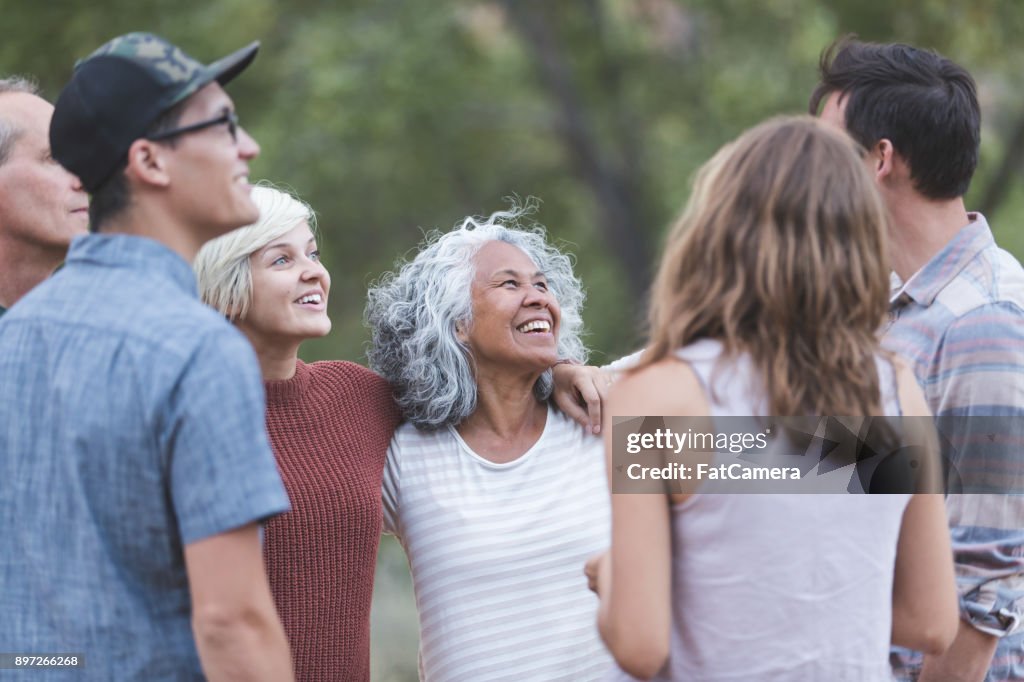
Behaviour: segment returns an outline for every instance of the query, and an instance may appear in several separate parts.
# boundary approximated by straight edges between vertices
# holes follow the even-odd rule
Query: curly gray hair
[[[460,423],[477,409],[477,387],[469,348],[456,337],[456,324],[472,322],[471,285],[475,272],[474,256],[487,242],[503,241],[521,249],[546,277],[549,288],[562,309],[558,343],[558,358],[584,363],[588,352],[582,341],[582,307],[585,296],[580,280],[574,276],[572,258],[548,242],[542,225],[520,226],[521,218],[533,209],[529,202],[524,208],[514,205],[509,210],[496,212],[486,218],[467,217],[449,233],[433,232],[427,235],[416,256],[385,275],[369,290],[365,317],[373,335],[368,353],[370,366],[393,385],[397,402],[406,418],[420,428],[430,430]],[[535,397],[543,402],[549,398],[553,385],[550,369],[539,378],[533,389]]]

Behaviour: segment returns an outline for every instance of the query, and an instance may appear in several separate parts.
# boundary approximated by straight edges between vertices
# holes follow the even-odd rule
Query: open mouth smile
[[[522,324],[515,328],[516,330],[522,333],[549,333],[551,330],[551,323],[544,320],[534,320]]]

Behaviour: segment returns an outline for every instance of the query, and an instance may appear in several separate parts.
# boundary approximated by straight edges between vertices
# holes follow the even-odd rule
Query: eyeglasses
[[[153,141],[157,141],[201,130],[222,124],[226,124],[233,141],[237,143],[237,134],[239,123],[238,117],[236,111],[228,111],[223,114],[215,118],[181,127],[159,132],[151,135],[147,135],[146,139]]]

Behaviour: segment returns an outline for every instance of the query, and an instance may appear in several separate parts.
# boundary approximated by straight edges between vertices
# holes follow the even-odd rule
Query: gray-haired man
[[[0,78],[0,315],[31,289],[51,274],[63,260],[72,238],[86,232],[88,200],[78,180],[51,157],[48,132],[54,106],[39,96],[36,86],[24,77]]]

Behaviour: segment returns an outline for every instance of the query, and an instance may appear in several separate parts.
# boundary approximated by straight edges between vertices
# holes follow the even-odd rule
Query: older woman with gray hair
[[[515,208],[481,219],[468,218],[451,232],[429,236],[417,255],[370,290],[366,316],[372,329],[371,366],[390,382],[406,422],[397,430],[390,446],[384,477],[384,527],[398,537],[409,558],[420,619],[422,680],[596,680],[605,677],[612,665],[593,625],[597,602],[580,577],[586,559],[609,544],[609,501],[601,441],[550,405],[551,368],[560,359],[582,362],[587,352],[580,338],[583,294],[568,257],[546,242],[543,229],[518,227],[524,210]]]

